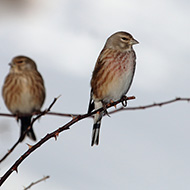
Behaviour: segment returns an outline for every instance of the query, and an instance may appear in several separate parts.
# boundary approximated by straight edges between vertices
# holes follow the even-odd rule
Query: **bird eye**
[[[125,37],[120,38],[125,41],[129,40]]]
[[[16,62],[19,64],[23,63],[23,60],[21,60]]]

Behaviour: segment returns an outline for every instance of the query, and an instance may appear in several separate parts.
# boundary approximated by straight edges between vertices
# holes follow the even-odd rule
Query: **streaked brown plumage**
[[[106,43],[97,60],[93,73],[91,81],[91,94],[89,106],[88,113],[95,109],[96,110],[100,108],[111,101],[116,101],[123,97],[128,91],[131,85],[133,78],[135,70],[136,60],[136,56],[132,46],[138,43],[132,36],[132,35],[126,32],[116,32],[107,39]],[[95,114],[94,119],[91,147],[95,144],[98,145],[99,141],[99,135],[101,120],[104,112]]]
[[[38,72],[37,67],[34,61],[28,57],[24,56],[18,56],[13,58],[10,64],[11,67],[9,73],[6,77],[4,83],[2,91],[3,98],[6,105],[9,110],[12,114],[17,114],[19,119],[21,122],[21,127],[20,142],[25,138],[24,134],[27,129],[31,123],[31,116],[27,116],[25,115],[30,114],[36,111],[40,111],[41,108],[45,99],[45,91],[44,82],[42,77],[40,73]],[[31,139],[36,140],[36,137],[32,128],[26,133]]]

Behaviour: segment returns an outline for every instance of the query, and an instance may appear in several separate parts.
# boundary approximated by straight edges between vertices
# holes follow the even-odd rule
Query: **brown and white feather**
[[[91,93],[89,107],[88,112],[90,112],[94,109],[96,110],[100,108],[111,101],[116,101],[118,100],[127,93],[131,85],[134,76],[136,64],[136,56],[132,46],[139,42],[133,38],[131,34],[124,32],[116,32],[108,38],[102,51],[101,51],[96,63],[92,76],[91,83]],[[91,146],[95,145],[94,144],[98,145],[99,141],[99,135],[100,129],[101,119],[103,115],[103,112],[99,113],[96,113],[94,117],[94,121]]]
[[[9,73],[5,79],[2,91],[2,95],[5,103],[7,107],[12,114],[17,114],[21,122],[21,128],[20,143],[24,138],[26,133],[31,139],[36,140],[35,134],[34,133],[32,127],[28,130],[28,126],[30,125],[32,116],[27,116],[25,115],[30,114],[35,111],[40,111],[45,99],[45,88],[43,79],[41,75],[38,71],[35,62],[31,59],[25,56],[18,56],[14,58],[10,64],[11,67]]]

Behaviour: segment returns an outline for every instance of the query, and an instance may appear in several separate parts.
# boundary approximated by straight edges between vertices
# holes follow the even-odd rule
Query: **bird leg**
[[[110,116],[107,110],[106,104],[102,101],[103,109],[104,115],[107,115],[109,118]]]

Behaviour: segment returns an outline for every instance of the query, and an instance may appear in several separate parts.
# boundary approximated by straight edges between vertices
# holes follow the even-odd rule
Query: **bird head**
[[[14,57],[9,65],[11,66],[11,71],[16,72],[28,71],[33,70],[37,70],[37,67],[34,61],[28,57],[24,56],[16,56],[18,57]]]
[[[139,43],[136,39],[134,39],[132,35],[126,32],[117,32],[115,33],[108,38],[106,43],[105,46],[107,48],[109,48],[119,50],[123,52],[128,51],[130,51],[132,48],[132,46]]]

